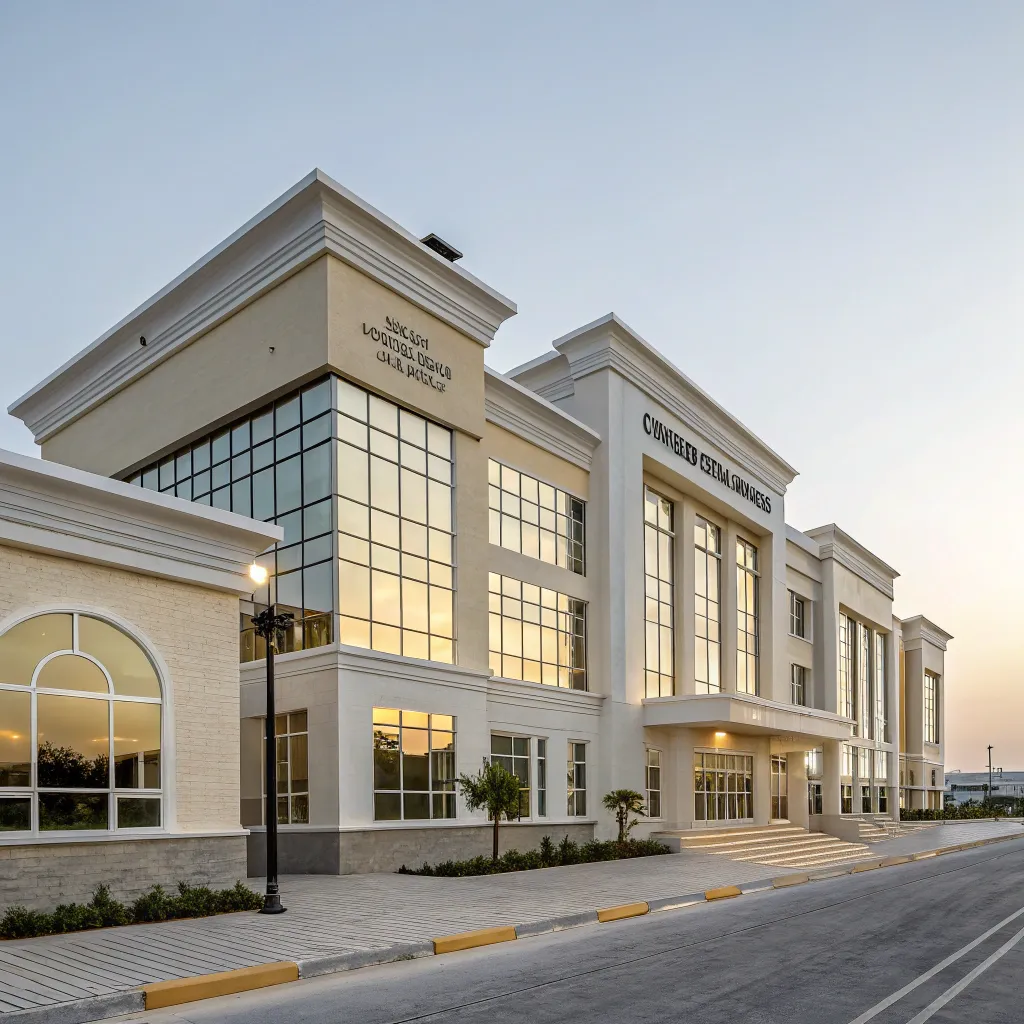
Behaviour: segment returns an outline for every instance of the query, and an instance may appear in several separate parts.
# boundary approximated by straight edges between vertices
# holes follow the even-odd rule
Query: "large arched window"
[[[84,613],[47,613],[20,622],[0,636],[0,835],[23,833],[85,832],[160,828],[163,821],[161,785],[161,687],[154,665],[137,642],[112,624]]]

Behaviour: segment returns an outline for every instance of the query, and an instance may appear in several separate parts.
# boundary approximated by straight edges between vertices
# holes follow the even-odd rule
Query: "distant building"
[[[952,772],[945,775],[945,802],[960,805],[973,801],[980,804],[986,800],[989,783],[989,775],[988,770],[974,773]],[[1024,771],[992,771],[992,800],[1001,803],[1011,802],[1024,799]]]

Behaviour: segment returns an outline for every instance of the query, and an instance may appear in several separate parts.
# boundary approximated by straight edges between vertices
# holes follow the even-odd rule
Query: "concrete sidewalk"
[[[767,882],[781,871],[769,866],[731,861],[723,856],[689,853],[461,879],[385,874],[338,876],[285,876],[281,889],[288,913],[273,918],[250,913],[110,929],[35,939],[0,942],[0,1021],[83,1021],[138,1009],[139,985],[282,961],[297,961],[304,976],[432,952],[432,938],[499,925],[528,925],[592,912],[611,905],[680,898],[719,886]],[[1024,835],[1020,823],[969,822],[938,826],[904,838],[872,845],[865,859],[910,853],[1005,835]]]

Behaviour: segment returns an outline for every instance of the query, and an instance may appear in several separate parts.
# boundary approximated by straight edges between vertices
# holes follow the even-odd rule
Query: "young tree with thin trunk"
[[[508,820],[518,817],[520,812],[520,780],[499,764],[490,762],[485,758],[480,772],[475,775],[460,775],[458,780],[467,808],[471,811],[485,807],[493,823],[492,860],[497,860],[499,853],[499,828],[502,817]]]
[[[643,797],[639,792],[629,789],[619,789],[609,792],[603,799],[603,804],[606,809],[613,812],[618,826],[618,840],[621,844],[627,840],[630,831],[638,824],[638,817],[630,821],[630,815],[646,815]]]

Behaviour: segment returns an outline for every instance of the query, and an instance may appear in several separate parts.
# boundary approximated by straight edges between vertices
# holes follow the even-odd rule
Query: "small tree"
[[[499,828],[502,817],[509,821],[520,814],[520,780],[499,764],[490,762],[485,758],[480,772],[475,775],[460,775],[458,779],[468,809],[472,811],[484,807],[493,823],[492,860],[497,860],[499,852]]]
[[[618,826],[618,840],[621,844],[627,840],[630,831],[638,824],[638,818],[630,819],[630,815],[646,815],[643,798],[639,792],[629,789],[617,789],[606,794],[603,800],[603,804],[606,809],[613,812]]]

